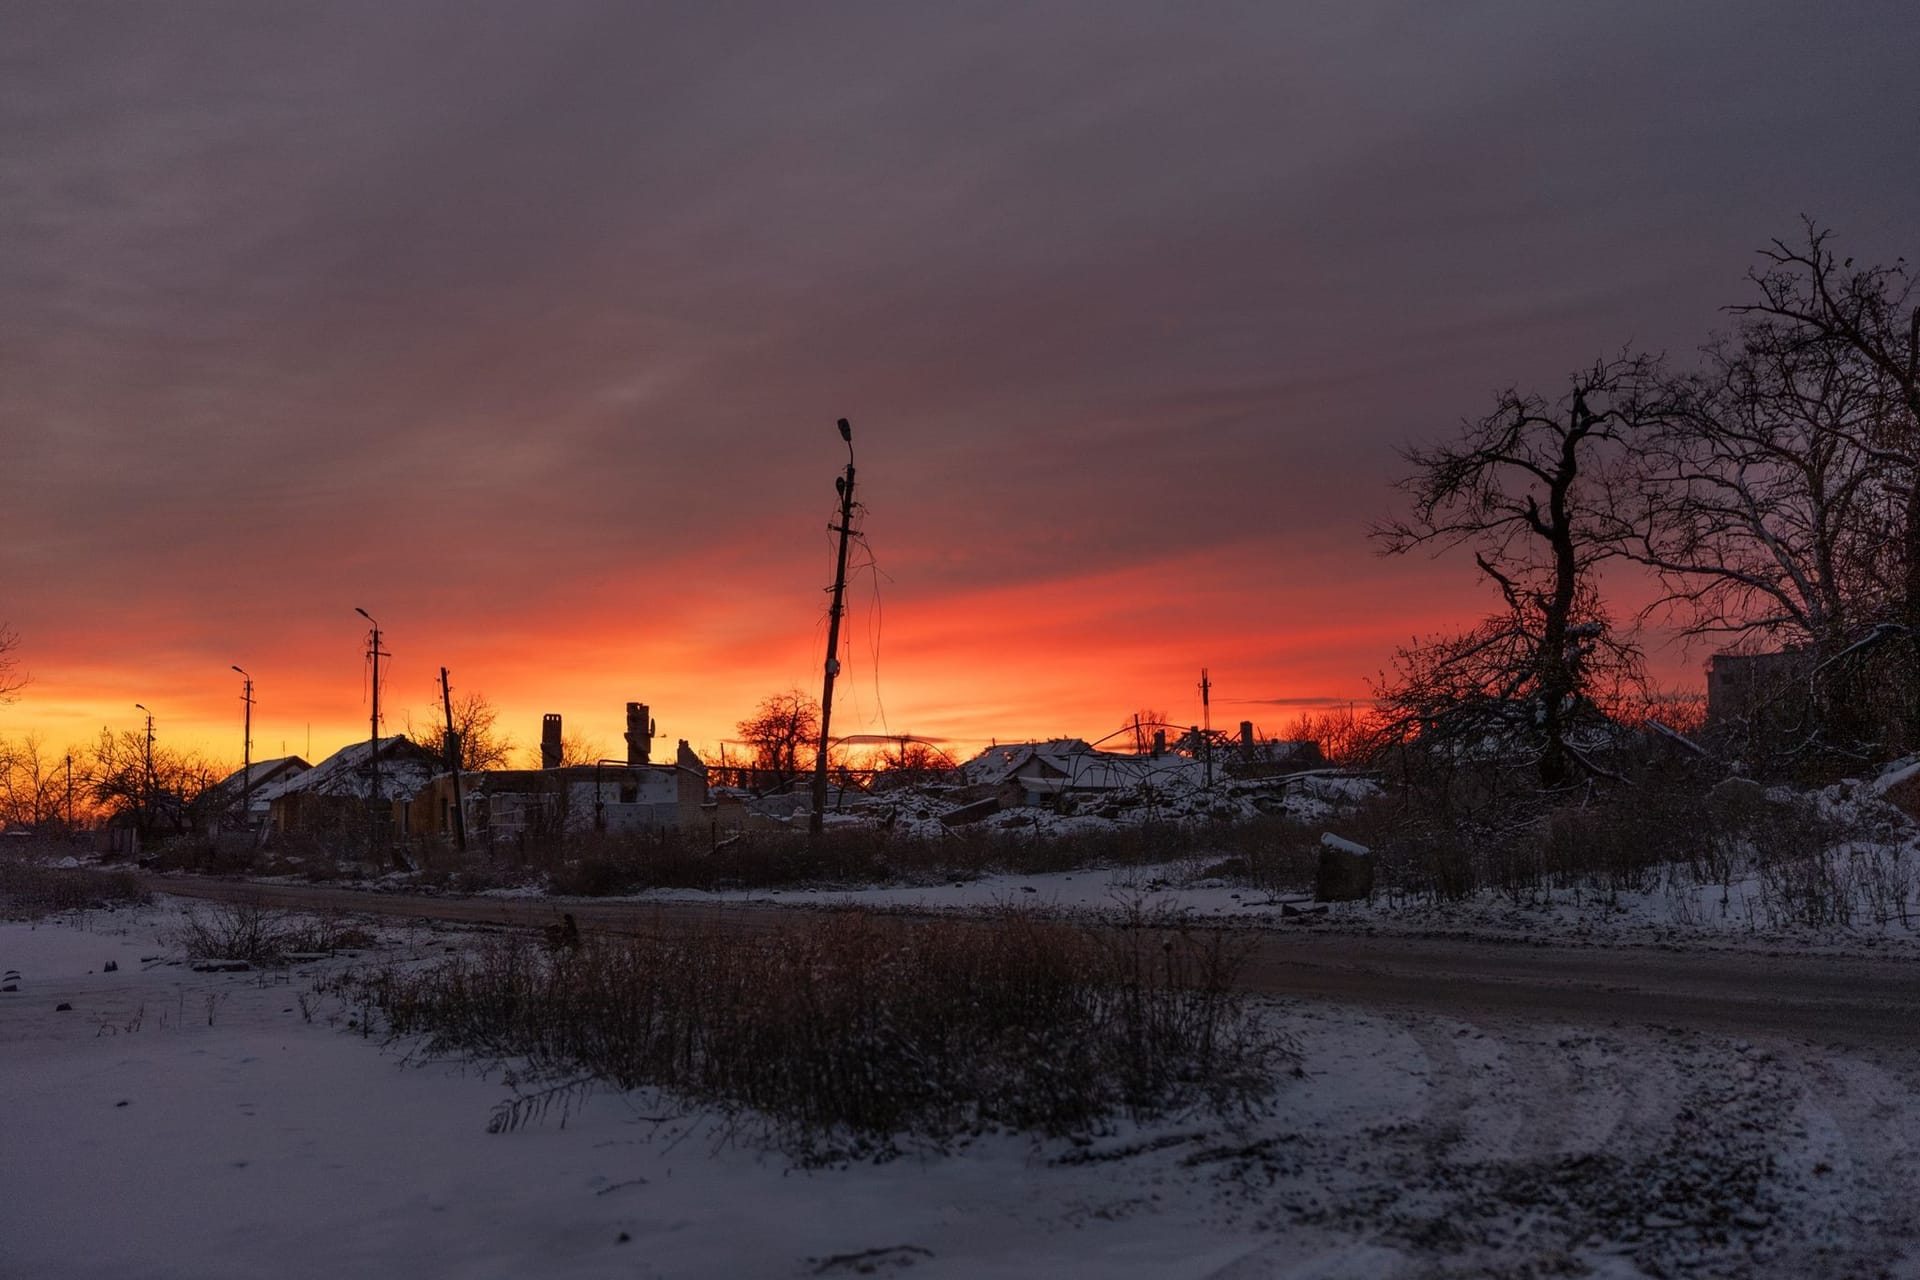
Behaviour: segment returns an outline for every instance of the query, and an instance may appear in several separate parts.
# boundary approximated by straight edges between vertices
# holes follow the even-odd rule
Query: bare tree
[[[1777,240],[1760,252],[1765,264],[1749,273],[1760,300],[1730,309],[1770,327],[1773,340],[1786,347],[1835,347],[1861,360],[1881,382],[1884,411],[1867,428],[1866,439],[1874,461],[1886,469],[1884,492],[1894,516],[1894,562],[1889,595],[1870,633],[1854,643],[1869,646],[1904,638],[1908,659],[1896,667],[1907,674],[1905,730],[1908,743],[1920,742],[1920,681],[1911,674],[1920,670],[1920,282],[1902,259],[1891,266],[1855,266],[1852,258],[1839,258],[1829,245],[1831,233],[1807,219],[1802,244]]]
[[[1640,449],[1638,529],[1632,555],[1657,570],[1686,633],[1751,636],[1808,647],[1823,658],[1851,642],[1873,590],[1870,584],[1888,544],[1882,488],[1886,470],[1868,441],[1884,404],[1872,369],[1835,344],[1786,342],[1771,326],[1756,326],[1708,349],[1709,371],[1692,383],[1678,412],[1645,438]]]
[[[453,726],[460,747],[460,768],[465,771],[505,768],[513,755],[514,745],[509,735],[498,729],[498,709],[482,691],[472,689],[459,692],[452,700]],[[432,717],[416,725],[409,717],[407,736],[417,745],[444,758],[446,728],[443,717]]]
[[[1299,714],[1281,730],[1281,738],[1287,741],[1312,743],[1330,765],[1355,766],[1365,764],[1378,748],[1382,731],[1380,710],[1370,705],[1361,710],[1350,704],[1343,707],[1334,707],[1318,713],[1307,711]]]
[[[956,767],[954,761],[938,746],[907,736],[903,736],[881,748],[866,761],[864,771],[870,774],[875,790],[891,789],[921,785]]]
[[[1129,715],[1119,727],[1117,734],[1124,734],[1137,754],[1146,754],[1150,748],[1155,731],[1168,724],[1166,712],[1150,708],[1142,708]]]
[[[133,729],[117,733],[104,728],[87,761],[86,782],[90,799],[108,814],[132,812],[142,833],[185,834],[208,815],[201,811],[220,800],[219,781],[232,771],[193,752],[178,751],[162,744],[149,747],[145,733]]]
[[[31,733],[16,741],[0,742],[0,826],[20,826],[37,827],[49,821],[63,817],[66,788],[63,759],[46,753],[41,737]]]
[[[569,731],[562,734],[560,745],[560,767],[588,765],[609,757],[605,744],[602,740]],[[533,750],[534,767],[539,767],[540,750],[537,745]]]
[[[756,770],[761,787],[783,787],[812,768],[819,730],[819,703],[796,689],[764,698],[751,717],[738,723],[736,729],[739,739],[748,748],[751,767]]]
[[[5,623],[0,623],[0,705],[16,701],[20,691],[28,682],[29,676],[19,669],[17,655],[19,634]]]
[[[1716,637],[1738,648],[1793,651],[1800,658],[1779,670],[1765,717],[1749,725],[1775,741],[1843,747],[1885,736],[1868,679],[1881,660],[1860,642],[1877,635],[1899,590],[1900,478],[1876,443],[1890,409],[1885,380],[1858,352],[1834,342],[1804,340],[1773,323],[1748,320],[1739,332],[1707,348],[1707,368],[1684,387],[1680,411],[1648,435],[1638,450],[1630,556],[1654,569],[1666,591],[1649,609],[1666,606],[1687,635]]]
[[[1620,494],[1623,450],[1672,413],[1671,387],[1655,359],[1624,354],[1578,373],[1555,399],[1509,390],[1486,417],[1466,423],[1461,440],[1430,449],[1408,449],[1404,455],[1415,471],[1397,486],[1413,500],[1412,517],[1379,525],[1373,533],[1384,554],[1469,548],[1483,575],[1497,588],[1506,607],[1460,637],[1433,639],[1403,651],[1379,694],[1393,735],[1526,753],[1545,789],[1571,783],[1575,764],[1595,768],[1572,741],[1572,730],[1597,710],[1596,694],[1634,676],[1638,652],[1615,632],[1599,597],[1594,568],[1621,551]]]

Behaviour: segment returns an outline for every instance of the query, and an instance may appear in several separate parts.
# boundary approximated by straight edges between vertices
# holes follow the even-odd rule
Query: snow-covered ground
[[[18,990],[0,996],[0,1277],[500,1276],[831,1276],[1346,1277],[1532,1275],[1920,1276],[1915,1215],[1920,1167],[1920,1083],[1914,1055],[1872,1057],[1800,1044],[1739,1042],[1657,1029],[1560,1027],[1274,1003],[1270,1012],[1298,1041],[1305,1076],[1283,1081],[1269,1112],[1230,1123],[1201,1115],[1069,1141],[1000,1136],[883,1163],[809,1169],[658,1098],[596,1096],[568,1118],[492,1134],[487,1123],[506,1087],[469,1069],[416,1062],[349,1027],[358,1012],[313,994],[315,979],[354,959],[316,961],[279,971],[214,974],[188,970],[167,938],[180,912],[164,900],[159,907],[0,927],[0,970],[19,971]],[[469,935],[421,927],[376,929],[384,955],[431,958]]]
[[[1654,945],[1731,945],[1823,950],[1875,947],[1920,952],[1920,827],[1883,798],[1920,777],[1920,760],[1894,762],[1876,777],[1835,784],[1816,792],[1769,791],[1766,803],[1805,806],[1854,836],[1808,857],[1766,863],[1749,856],[1727,856],[1717,876],[1678,862],[1653,869],[1641,889],[1544,888],[1512,893],[1486,887],[1463,900],[1440,902],[1380,886],[1368,901],[1334,904],[1318,913],[1304,893],[1269,893],[1217,873],[1233,861],[1225,851],[1172,862],[1025,875],[999,874],[936,884],[721,890],[660,889],[633,896],[639,901],[744,902],[966,912],[1012,904],[1073,915],[1142,910],[1181,913],[1204,921],[1244,925]],[[1289,814],[1309,830],[1338,830],[1343,812],[1378,790],[1367,779],[1308,773],[1289,779]],[[1020,809],[995,815],[1051,838],[1112,829],[1131,820]],[[538,886],[494,891],[502,897],[541,897]]]
[[[1379,795],[1381,787],[1369,777],[1322,769],[1264,778],[1238,779],[1221,774],[1209,782],[1202,762],[1186,757],[1113,757],[1113,763],[1090,766],[1095,776],[1111,770],[1116,786],[1090,793],[1056,796],[1040,804],[1017,804],[966,823],[969,830],[1062,839],[1153,823],[1190,823],[1249,820],[1280,813],[1297,822],[1311,822],[1346,811]],[[825,815],[828,826],[855,829],[881,825],[898,836],[937,840],[951,834],[942,817],[980,797],[978,791],[943,787],[885,792],[850,800],[845,810]],[[804,828],[805,796],[774,796],[750,802],[751,807]],[[998,780],[999,774],[974,770],[966,775],[974,780]],[[1078,775],[1087,778],[1089,766],[1081,766]]]
[[[1915,893],[1904,921],[1897,913],[1877,920],[1863,907],[1849,925],[1808,926],[1776,919],[1762,876],[1747,872],[1724,883],[1698,884],[1674,871],[1644,893],[1583,888],[1536,891],[1518,898],[1488,889],[1462,901],[1442,902],[1379,893],[1370,901],[1327,904],[1321,912],[1305,893],[1270,893],[1208,874],[1210,859],[1026,875],[998,874],[940,884],[709,891],[665,888],[633,896],[635,901],[728,902],[968,913],[1010,905],[1064,914],[1171,913],[1214,924],[1291,929],[1323,928],[1437,935],[1663,945],[1747,945],[1772,949],[1845,950],[1865,946],[1920,953],[1920,852],[1898,853]],[[498,891],[502,897],[544,896],[534,889]],[[1844,849],[1831,856],[1843,862],[1849,855]]]

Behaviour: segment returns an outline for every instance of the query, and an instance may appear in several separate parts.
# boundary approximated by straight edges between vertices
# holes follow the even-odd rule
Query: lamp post
[[[241,822],[244,829],[251,825],[250,790],[251,711],[254,704],[253,679],[246,670],[235,664],[230,668],[244,677],[242,701],[244,705],[243,738],[243,786],[241,812]]]
[[[135,707],[145,714],[144,781],[143,793],[145,798],[144,806],[136,800],[136,835],[151,819],[151,812],[154,802],[155,781],[153,764],[154,720],[152,712],[142,704],[136,702]]]

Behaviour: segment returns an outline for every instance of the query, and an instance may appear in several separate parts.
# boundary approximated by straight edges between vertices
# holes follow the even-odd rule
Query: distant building
[[[396,817],[409,835],[453,839],[458,829],[455,818],[456,792],[469,843],[517,840],[536,835],[592,831],[616,833],[704,826],[703,806],[708,803],[707,766],[683,739],[678,744],[675,761],[656,763],[650,760],[654,725],[646,704],[628,703],[627,759],[533,769],[493,770],[439,773],[423,782]],[[542,761],[559,760],[562,722],[556,714],[543,718]]]
[[[1807,651],[1790,649],[1763,653],[1718,653],[1710,658],[1707,675],[1707,722],[1710,727],[1721,728],[1742,724],[1755,731],[1784,730],[1801,721],[1811,661]]]
[[[1310,740],[1259,739],[1251,721],[1241,721],[1237,741],[1216,746],[1216,758],[1222,761],[1231,775],[1243,777],[1271,776],[1324,768],[1327,762],[1319,744]]]
[[[994,787],[1003,806],[1044,804],[1062,796],[1113,793],[1142,788],[1199,789],[1207,784],[1210,764],[1215,782],[1231,776],[1279,774],[1322,767],[1325,762],[1312,742],[1255,741],[1249,724],[1238,743],[1219,734],[1208,737],[1193,730],[1172,747],[1142,754],[1099,751],[1081,739],[1071,738],[992,747],[961,766],[961,778],[968,787]]]
[[[377,771],[379,798],[385,802],[408,801],[439,768],[439,757],[399,734],[372,742],[358,742],[339,751],[309,769],[291,774],[257,792],[254,804],[266,804],[270,829],[279,834],[331,834],[366,826]]]
[[[244,795],[247,801],[249,825],[266,820],[270,813],[269,790],[311,770],[312,766],[301,757],[290,756],[254,762],[248,767],[236,771],[217,785],[219,810],[224,812],[238,807]]]

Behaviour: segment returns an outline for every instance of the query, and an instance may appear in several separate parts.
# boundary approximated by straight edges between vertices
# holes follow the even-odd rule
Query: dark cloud
[[[503,597],[531,606],[658,555],[719,575],[816,574],[815,516],[831,501],[835,416],[856,420],[875,536],[903,599],[1264,544],[1277,564],[1307,548],[1366,572],[1361,530],[1384,506],[1397,442],[1443,431],[1501,384],[1541,382],[1628,342],[1685,351],[1735,298],[1752,248],[1808,211],[1838,226],[1851,252],[1891,257],[1920,222],[1910,15],[1903,4],[1435,5],[635,6],[620,4],[15,6],[0,62],[0,399],[7,439],[0,578],[26,611],[75,619],[170,601],[293,617],[317,595],[399,598],[457,619]]]

